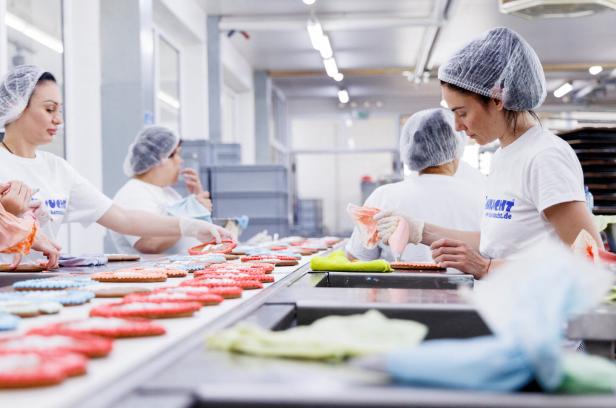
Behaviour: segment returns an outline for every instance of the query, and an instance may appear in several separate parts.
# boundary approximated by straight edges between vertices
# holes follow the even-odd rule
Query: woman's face
[[[51,143],[56,135],[59,126],[63,123],[62,114],[62,102],[60,89],[56,83],[52,81],[44,81],[36,86],[28,105],[20,117],[9,125],[17,130],[29,143],[37,146]]]
[[[503,109],[502,102],[497,100],[491,100],[486,104],[474,95],[462,93],[445,85],[441,85],[442,95],[450,110],[454,112],[455,120],[455,126],[457,131],[463,131],[480,145],[484,145],[494,141],[505,133],[506,129],[506,123]]]
[[[162,161],[161,165],[162,165],[164,169],[163,172],[167,180],[168,185],[172,185],[177,182],[180,174],[181,168],[183,161],[181,157],[181,146],[178,146],[170,156]]]

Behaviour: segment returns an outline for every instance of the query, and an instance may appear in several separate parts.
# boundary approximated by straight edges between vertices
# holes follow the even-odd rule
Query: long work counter
[[[473,286],[472,276],[447,273],[370,273],[310,272],[308,256],[297,266],[274,269],[276,281],[260,290],[245,291],[242,299],[226,300],[216,307],[204,307],[192,318],[166,319],[156,320],[168,329],[165,336],[114,341],[114,350],[108,358],[91,360],[88,375],[70,379],[55,387],[14,391],[0,391],[0,407],[43,406],[50,407],[252,407],[514,407],[616,407],[616,396],[575,396],[553,395],[530,390],[516,393],[500,394],[410,387],[393,384],[385,373],[361,367],[352,362],[334,364],[280,359],[269,359],[212,350],[206,347],[205,340],[208,335],[241,322],[250,322],[270,330],[281,330],[309,324],[322,317],[355,314],[375,309],[389,317],[421,322],[428,327],[428,339],[449,338],[465,338],[490,334],[489,329],[473,307],[462,298],[457,289],[460,285]],[[90,308],[105,301],[95,298],[92,304],[64,309],[60,315],[24,320],[20,331],[48,322],[86,317]],[[571,338],[583,338],[597,328],[593,319],[616,311],[613,306],[602,306],[596,311],[580,317],[570,324]],[[616,334],[605,330],[603,341],[613,344]],[[149,285],[168,286],[169,282]]]

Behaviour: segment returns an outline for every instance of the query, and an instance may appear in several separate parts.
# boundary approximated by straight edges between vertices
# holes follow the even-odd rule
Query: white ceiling
[[[425,21],[433,21],[437,0],[319,0],[311,7],[304,5],[301,0],[199,0],[208,15],[221,15],[221,26],[225,33],[235,24],[239,30],[245,28],[250,36],[248,40],[236,33],[230,40],[254,68],[271,71],[275,78],[275,83],[288,98],[335,98],[335,92],[339,84],[325,76],[320,56],[311,46],[305,26],[312,11],[319,19],[329,35],[339,69],[346,74],[343,85],[347,87],[352,97],[367,98],[410,97],[417,95],[433,95],[439,92],[436,81],[419,86],[407,81],[399,72],[408,69],[412,71],[422,50],[426,45],[425,36],[430,30]],[[593,80],[591,76],[583,71],[549,72],[557,64],[616,64],[616,12],[609,11],[581,18],[528,20],[518,17],[500,14],[497,0],[450,0],[446,19],[443,23],[428,64],[432,71],[459,47],[488,29],[497,26],[506,26],[519,32],[535,49],[548,70],[547,74],[553,85],[569,79]],[[368,28],[367,24],[385,20],[389,27]],[[398,73],[383,74],[377,70],[394,68]],[[616,97],[603,98],[602,103],[616,101]],[[350,28],[353,22],[367,28]],[[577,86],[583,86],[587,82],[579,81]],[[279,79],[276,73],[288,76]],[[406,25],[398,24],[406,18]]]

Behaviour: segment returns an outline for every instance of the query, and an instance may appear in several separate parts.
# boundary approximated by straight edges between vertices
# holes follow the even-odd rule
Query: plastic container
[[[220,218],[230,218],[245,215],[251,218],[251,223],[253,218],[287,218],[289,213],[289,205],[288,194],[279,192],[269,193],[262,192],[260,193],[243,193],[230,192],[226,193],[213,193],[212,200],[214,209],[214,216]]]
[[[588,187],[589,186],[585,186],[585,194],[586,204],[590,212],[592,213],[594,208],[594,198]]]
[[[213,159],[211,165],[241,165],[241,145],[238,143],[212,143],[212,153]]]
[[[210,168],[210,174],[211,188],[214,195],[220,193],[243,192],[283,192],[288,193],[287,174],[287,167],[278,165],[243,165],[241,166],[214,166]]]

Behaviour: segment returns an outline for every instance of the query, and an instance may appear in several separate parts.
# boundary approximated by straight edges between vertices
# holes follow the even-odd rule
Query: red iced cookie
[[[21,388],[53,385],[61,382],[68,376],[73,376],[85,374],[87,365],[87,358],[80,354],[65,352],[6,351],[4,350],[0,352],[0,388]]]
[[[30,334],[66,334],[71,335],[86,334],[112,338],[140,337],[162,335],[167,331],[161,326],[147,319],[130,319],[95,317],[91,317],[86,319],[50,324],[45,326],[34,328],[29,331]]]
[[[220,272],[204,272],[197,274],[195,272],[195,278],[198,279],[215,278],[213,279],[222,278],[229,278],[237,280],[257,280],[262,283],[270,283],[274,282],[274,276],[270,274],[269,275],[263,274],[258,274],[246,272],[218,271]]]
[[[16,351],[23,352],[27,351],[44,352],[66,352],[79,353],[92,358],[103,357],[109,354],[112,349],[112,340],[96,336],[81,334],[29,334],[25,335],[0,338],[0,350],[7,351]]]
[[[185,293],[168,291],[157,291],[153,293],[140,295],[138,294],[128,296],[124,298],[124,302],[133,302],[131,301],[160,303],[173,302],[198,302],[205,306],[208,305],[216,305],[221,303],[224,299],[219,295],[211,293],[212,292],[199,294],[186,292]]]
[[[223,240],[219,243],[216,243],[216,241],[212,241],[195,246],[189,249],[188,252],[191,255],[198,255],[209,254],[214,253],[227,254],[231,253],[233,249],[237,246],[237,243],[231,240]]]
[[[208,278],[206,279],[194,279],[185,281],[181,283],[181,286],[201,286],[213,288],[216,287],[239,287],[246,290],[253,289],[258,289],[263,288],[262,283],[257,280],[239,280],[228,278]]]
[[[191,316],[203,306],[196,302],[168,302],[164,303],[144,302],[122,302],[120,303],[111,303],[95,307],[90,310],[90,316],[109,317],[123,317],[127,318],[131,317],[144,318],[164,318],[187,317]]]

